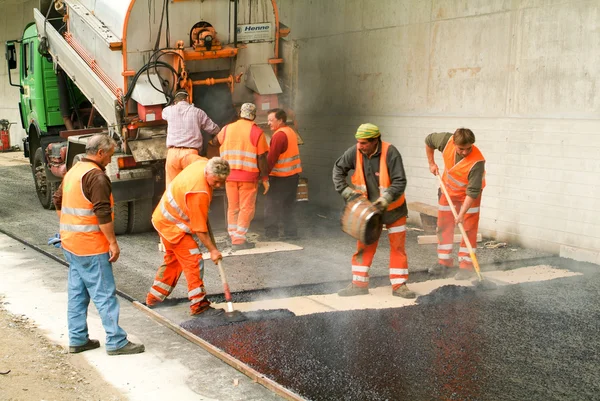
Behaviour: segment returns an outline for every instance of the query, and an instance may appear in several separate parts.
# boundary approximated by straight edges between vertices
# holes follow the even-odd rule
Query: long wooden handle
[[[458,226],[466,245],[468,250],[474,267],[479,280],[481,281],[482,279],[478,262],[472,246],[469,240],[466,232],[462,223],[458,223]],[[444,183],[442,179],[438,173],[437,177],[441,188],[444,194],[452,212],[455,219],[457,219],[458,215],[456,211],[453,203],[448,193]]]
[[[218,264],[219,273],[223,286],[225,298],[226,302],[227,302],[228,312],[233,312],[233,307],[231,294],[224,270],[222,266],[221,260],[219,260],[217,266]],[[209,220],[207,220],[207,227],[210,238],[214,245],[216,246],[216,244]]]
[[[231,302],[231,295],[229,287],[226,278],[225,273],[220,260],[218,262],[218,266],[219,272],[223,286],[224,290],[225,298],[227,302]]]

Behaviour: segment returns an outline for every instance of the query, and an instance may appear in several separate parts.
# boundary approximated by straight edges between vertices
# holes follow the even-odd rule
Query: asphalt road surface
[[[321,210],[307,202],[299,205],[299,229],[300,239],[292,243],[305,248],[300,251],[280,252],[265,254],[226,257],[223,263],[226,270],[231,290],[235,292],[273,288],[288,288],[292,293],[296,286],[329,283],[338,289],[344,286],[351,280],[350,260],[355,248],[356,241],[341,231],[339,220],[342,210]],[[55,211],[45,210],[40,205],[35,192],[30,167],[26,165],[0,167],[0,228],[5,231],[62,258],[62,251],[47,245],[48,239],[58,232],[58,218]],[[118,236],[122,254],[114,267],[118,289],[143,302],[164,255],[158,251],[158,235],[154,232],[139,234]],[[483,268],[498,268],[492,264],[513,261],[522,266],[527,261],[550,255],[536,251],[511,246],[503,249],[478,249],[478,258]],[[436,245],[417,245],[416,237],[421,232],[408,230],[407,248],[410,272],[424,271],[436,262]],[[370,274],[376,284],[381,276],[381,285],[389,285],[387,274],[389,247],[387,236],[382,237]],[[209,294],[222,294],[222,287],[216,266],[209,261],[205,265],[205,286]],[[225,225],[221,204],[215,200],[211,220],[216,237],[226,238]],[[261,240],[262,228],[261,195],[255,219],[252,224],[250,235]],[[188,294],[183,276],[171,297],[184,299]],[[222,250],[225,244],[219,243]]]
[[[510,286],[494,291],[482,292],[445,287],[421,299],[418,305],[390,309],[335,312],[252,321],[242,324],[196,330],[199,335],[256,369],[309,399],[592,399],[598,399],[599,356],[600,280],[598,267],[574,264],[541,252],[511,246],[503,249],[477,249],[483,270],[512,268],[544,263],[580,271],[582,276]],[[300,205],[300,239],[296,242],[303,250],[268,254],[227,257],[224,261],[236,300],[334,292],[350,281],[350,259],[356,242],[340,231],[338,210],[320,210],[308,203]],[[0,167],[0,229],[61,257],[61,251],[45,244],[58,229],[56,212],[42,209],[37,200],[29,166]],[[143,302],[163,255],[157,251],[158,238],[155,233],[119,236],[122,253],[114,267],[118,289]],[[435,245],[421,246],[416,244],[417,231],[408,231],[407,247],[412,281],[427,280],[424,270],[436,261]],[[389,245],[384,237],[373,265],[371,287],[389,285],[386,274]],[[216,300],[222,300],[220,279],[217,270],[208,261],[205,275],[206,287]],[[216,236],[225,236],[222,211],[215,207],[212,217]],[[260,242],[262,208],[258,208],[251,231]],[[186,287],[183,277],[172,297],[186,299]]]
[[[281,384],[311,400],[578,400],[600,399],[600,273],[596,267],[579,269],[584,275],[539,283],[515,285],[492,291],[480,291],[465,287],[445,286],[419,299],[419,305],[392,309],[334,312],[249,322],[209,328],[200,327],[200,318],[182,324],[186,328]]]

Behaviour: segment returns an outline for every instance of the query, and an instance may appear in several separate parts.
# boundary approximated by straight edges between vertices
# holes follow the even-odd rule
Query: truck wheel
[[[44,165],[44,161],[42,148],[38,147],[35,152],[32,165],[32,172],[37,194],[41,204],[45,209],[54,210],[55,208],[52,199],[53,194],[58,188],[60,184],[59,182],[48,182]]]
[[[153,209],[153,201],[151,197],[146,199],[141,199],[130,202],[129,211],[129,224],[128,233],[140,233],[150,231],[153,227],[151,220]]]
[[[118,202],[113,205],[114,215],[114,230],[116,235],[121,235],[127,232],[129,217],[129,207],[128,202]]]

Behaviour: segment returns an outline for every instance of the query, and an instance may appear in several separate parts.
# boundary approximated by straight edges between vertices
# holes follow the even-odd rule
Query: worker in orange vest
[[[360,125],[355,135],[357,142],[356,146],[352,146],[335,162],[333,170],[333,181],[336,189],[347,202],[363,194],[383,213],[382,223],[386,225],[390,244],[390,252],[389,273],[392,286],[392,295],[404,298],[415,298],[416,294],[407,287],[408,273],[408,262],[405,248],[407,207],[404,193],[407,182],[400,153],[392,144],[382,141],[379,127],[368,123]],[[352,281],[349,286],[339,291],[338,296],[351,296],[368,294],[369,277],[368,273],[377,248],[378,240],[368,246],[358,240],[357,249],[352,258]],[[355,170],[351,180],[354,188],[349,187],[346,178],[350,170]]]
[[[277,108],[268,111],[268,124],[273,133],[270,144],[268,156],[270,189],[265,199],[264,216],[265,237],[270,240],[279,237],[279,224],[283,226],[284,239],[297,239],[297,226],[294,214],[295,210],[299,175],[302,171],[297,136],[296,132],[286,124],[287,120],[287,115],[284,110]]]
[[[265,195],[269,190],[267,153],[269,149],[263,130],[254,123],[256,116],[256,106],[251,103],[244,103],[241,107],[239,121],[226,125],[211,142],[216,145],[220,145],[220,156],[229,162],[231,169],[231,173],[226,182],[226,192],[228,204],[227,216],[229,233],[234,251],[254,248],[256,244],[247,241],[247,233],[255,214],[256,201],[259,180],[263,183]]]
[[[126,333],[118,324],[120,312],[112,266],[119,259],[120,251],[114,231],[112,207],[114,203],[111,191],[111,183],[105,172],[105,168],[110,162],[116,146],[115,141],[106,134],[96,134],[86,142],[86,156],[72,166],[65,176],[53,199],[55,206],[60,218],[60,236],[65,259],[69,263],[68,280],[68,309],[69,353],[77,353],[97,348],[101,345],[98,340],[90,339],[88,334],[87,313],[90,299],[94,302],[106,333],[106,350],[109,355],[134,354],[144,352],[145,348],[143,344],[136,344],[129,341]]]
[[[437,249],[438,263],[429,269],[429,274],[437,276],[453,273],[454,262],[452,256],[453,241],[455,225],[462,223],[471,244],[476,244],[482,191],[485,186],[485,160],[479,149],[474,145],[475,137],[472,131],[466,128],[459,128],[453,133],[432,133],[425,138],[426,151],[430,172],[435,175],[439,175],[439,169],[434,159],[434,153],[436,149],[442,152],[445,168],[442,179],[459,217],[455,220],[449,204],[445,196],[438,190],[439,207],[438,212],[438,245]],[[458,253],[459,269],[454,278],[458,280],[468,280],[475,275],[470,254],[463,238]]]
[[[152,216],[152,223],[159,234],[165,247],[164,263],[159,267],[152,286],[146,298],[146,304],[150,307],[157,305],[170,295],[177,283],[183,271],[188,285],[188,297],[191,301],[190,310],[191,315],[222,313],[222,310],[213,309],[207,299],[203,281],[204,263],[201,252],[193,236],[195,234],[209,251],[211,260],[216,264],[223,258],[210,236],[208,221],[208,214],[214,188],[222,188],[230,171],[229,164],[223,158],[215,157],[209,160],[202,158],[186,167],[171,183],[163,195]]]

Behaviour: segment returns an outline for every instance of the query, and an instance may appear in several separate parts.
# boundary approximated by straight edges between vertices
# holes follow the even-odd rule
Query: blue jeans
[[[119,349],[127,344],[127,333],[118,325],[119,313],[119,305],[116,295],[116,286],[108,253],[91,256],[76,256],[63,248],[64,255],[69,264],[68,281],[68,314],[69,346],[80,346],[86,344],[89,339],[87,320],[87,313],[90,299],[94,302],[99,314],[106,333],[106,351]]]

